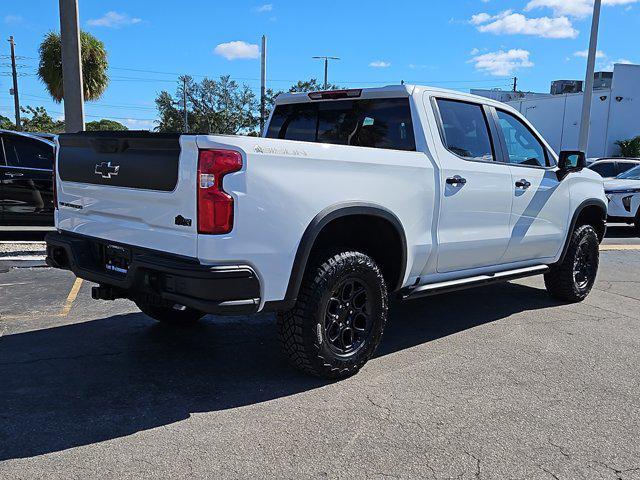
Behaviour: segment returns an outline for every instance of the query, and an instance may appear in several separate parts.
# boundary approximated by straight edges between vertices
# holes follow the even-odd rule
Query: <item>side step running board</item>
[[[452,292],[481,286],[493,283],[498,283],[542,274],[548,271],[549,267],[545,265],[538,265],[536,266],[500,272],[492,274],[483,275],[425,285],[410,289],[406,289],[400,292],[400,299],[406,300]]]

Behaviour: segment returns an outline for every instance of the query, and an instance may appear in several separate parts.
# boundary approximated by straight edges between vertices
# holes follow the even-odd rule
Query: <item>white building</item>
[[[592,106],[588,157],[603,157],[619,155],[619,148],[615,145],[616,141],[629,139],[640,135],[640,65],[615,64],[611,87],[595,89]],[[547,94],[488,90],[472,90],[472,93],[507,103],[518,110],[529,119],[556,151],[577,149],[583,98],[583,93],[576,93],[556,95]]]

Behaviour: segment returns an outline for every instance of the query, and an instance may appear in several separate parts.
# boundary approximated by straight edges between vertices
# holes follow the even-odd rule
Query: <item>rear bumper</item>
[[[125,298],[148,301],[155,303],[176,303],[208,313],[223,315],[243,315],[255,313],[260,306],[260,283],[252,267],[240,265],[204,266],[193,258],[179,256],[85,236],[68,233],[53,232],[46,235],[47,255],[46,261],[49,266],[72,271],[76,276],[101,285],[100,298]],[[104,267],[102,252],[107,245],[116,245],[132,252],[127,274],[111,272]]]

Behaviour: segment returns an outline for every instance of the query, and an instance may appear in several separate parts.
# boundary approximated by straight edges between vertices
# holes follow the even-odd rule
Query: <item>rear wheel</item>
[[[197,310],[182,306],[177,304],[169,305],[157,305],[148,303],[141,301],[136,301],[136,304],[143,313],[155,320],[162,323],[176,325],[185,325],[192,324],[196,322],[206,315],[206,314]]]
[[[291,363],[300,370],[313,375],[330,379],[344,378],[357,372],[371,357],[379,345],[387,318],[388,302],[386,284],[379,268],[373,259],[360,252],[348,251],[330,255],[326,255],[309,268],[303,280],[297,301],[293,309],[278,314],[278,322],[284,349]]]
[[[572,234],[568,250],[562,263],[553,267],[545,276],[545,284],[548,291],[553,297],[563,301],[572,302],[580,302],[588,296],[595,282],[599,265],[599,240],[595,229],[589,225],[584,225],[577,228]]]

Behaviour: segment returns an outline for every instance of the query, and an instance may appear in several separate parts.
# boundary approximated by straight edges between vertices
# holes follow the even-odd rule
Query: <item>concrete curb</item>
[[[0,257],[0,271],[5,271],[11,268],[27,268],[46,267],[45,256],[17,256],[15,257]]]

